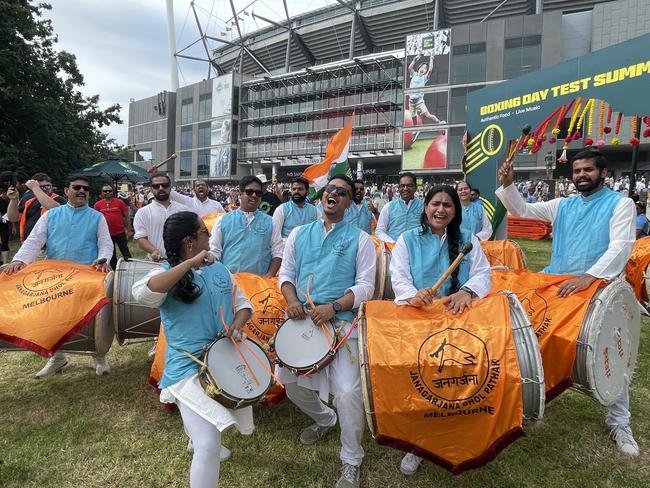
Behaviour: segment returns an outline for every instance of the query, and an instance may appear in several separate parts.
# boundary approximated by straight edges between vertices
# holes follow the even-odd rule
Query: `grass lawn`
[[[110,376],[95,376],[89,357],[72,357],[73,366],[64,373],[39,381],[31,377],[43,365],[44,359],[32,353],[0,353],[0,486],[6,488],[41,487],[187,487],[191,455],[185,451],[187,441],[178,412],[165,411],[147,382],[150,364],[146,357],[149,344],[121,347],[115,343],[108,356],[112,369]],[[403,453],[376,445],[366,430],[362,486],[374,488],[414,487],[576,487],[581,486],[640,488],[650,486],[650,352],[650,328],[646,320],[643,326],[639,362],[631,393],[634,431],[641,448],[641,456],[631,461],[619,455],[607,437],[608,431],[604,424],[605,409],[584,395],[569,390],[549,405],[541,425],[526,427],[527,437],[515,442],[484,468],[455,476],[427,462],[412,479],[401,475],[398,468]],[[255,408],[256,432],[247,438],[231,431],[224,436],[224,444],[233,450],[232,459],[221,466],[221,487],[264,488],[288,487],[307,488],[333,487],[340,469],[338,432],[331,434],[320,444],[306,448],[298,443],[298,434],[311,422],[286,401],[277,406]],[[539,270],[548,261],[550,241],[520,241],[531,269]]]

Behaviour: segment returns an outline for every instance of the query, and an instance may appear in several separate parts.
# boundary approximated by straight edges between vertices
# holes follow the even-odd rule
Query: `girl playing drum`
[[[396,303],[420,307],[430,305],[438,294],[448,305],[449,310],[455,313],[461,312],[470,307],[472,299],[485,297],[491,290],[491,271],[489,263],[476,236],[461,230],[462,210],[457,192],[450,186],[442,185],[432,188],[426,195],[419,227],[406,231],[399,237],[393,250],[390,266],[391,279]],[[468,242],[473,243],[473,248],[435,294],[430,288],[443,274],[458,255],[461,248]],[[400,468],[403,474],[413,475],[417,470],[422,459],[409,452],[403,459]]]
[[[198,215],[192,212],[180,212],[169,217],[164,224],[163,237],[168,259],[162,268],[152,270],[144,278],[133,285],[133,297],[144,306],[159,307],[167,343],[165,367],[159,386],[161,390],[160,401],[164,403],[177,403],[185,429],[190,438],[194,451],[190,474],[190,484],[192,488],[214,487],[218,485],[221,449],[221,432],[234,425],[242,434],[251,434],[253,429],[252,411],[251,406],[236,410],[227,409],[206,395],[200,384],[197,373],[199,366],[185,352],[199,358],[205,346],[209,344],[220,334],[229,334],[239,341],[243,336],[241,329],[250,318],[253,307],[238,289],[233,298],[233,279],[229,272],[221,263],[215,262],[209,252],[209,232]]]

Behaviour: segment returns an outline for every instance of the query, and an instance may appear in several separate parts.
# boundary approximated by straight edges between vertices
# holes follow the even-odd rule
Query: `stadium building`
[[[276,22],[265,18],[269,26],[223,43],[212,52],[212,64],[219,76],[129,104],[129,145],[161,162],[173,149],[179,157],[167,169],[177,181],[205,178],[218,183],[252,173],[287,180],[324,156],[327,140],[350,117],[354,118],[350,157],[351,168],[367,180],[390,181],[404,168],[431,178],[460,177],[467,93],[650,32],[650,0],[599,1],[595,0],[378,0],[340,1],[335,5]],[[520,156],[517,167],[523,177],[545,176],[549,156],[542,150],[534,156]],[[630,148],[607,146],[617,176],[629,168]],[[650,170],[649,144],[640,147],[639,171]],[[631,138],[629,121],[623,120],[620,140]],[[167,100],[164,112],[160,107],[160,98]]]

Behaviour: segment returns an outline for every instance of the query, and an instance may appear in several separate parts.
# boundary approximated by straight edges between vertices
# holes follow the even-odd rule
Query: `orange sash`
[[[496,240],[494,241],[482,241],[481,246],[491,266],[504,266],[513,269],[526,269],[525,258],[521,249],[516,242],[509,240]]]
[[[439,300],[425,310],[386,301],[373,301],[366,303],[365,320],[361,320],[360,341],[362,374],[366,382],[366,411],[372,417],[373,429],[379,443],[415,453],[457,473],[484,465],[522,434],[523,411],[517,353],[513,342],[509,303],[504,295],[492,295],[475,303],[471,310],[458,315],[451,314]]]
[[[34,262],[12,276],[0,273],[0,339],[45,356],[50,356],[64,343],[74,336],[93,319],[100,309],[109,302],[105,292],[104,281],[107,274],[94,270],[91,266],[57,260],[43,260]]]
[[[527,312],[539,342],[544,368],[546,391],[546,402],[551,400],[572,385],[571,375],[575,360],[577,339],[583,320],[591,299],[602,284],[602,280],[597,280],[587,289],[567,297],[557,297],[558,285],[575,276],[569,275],[558,275],[539,273],[524,270],[512,271],[494,270],[492,276],[493,287],[492,292],[509,290],[516,294]]]
[[[650,263],[650,236],[636,240],[635,242],[631,256],[627,263],[625,270],[626,278],[632,287],[638,300],[643,301],[648,301],[648,296],[644,284],[644,277],[646,269]]]

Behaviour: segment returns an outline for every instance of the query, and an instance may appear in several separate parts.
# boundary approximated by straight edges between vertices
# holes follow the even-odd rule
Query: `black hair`
[[[345,181],[349,186],[350,188],[350,198],[355,188],[354,181],[348,176],[346,174],[340,173],[341,174],[336,174],[329,178],[328,183],[328,184],[332,182],[333,180],[338,179]]]
[[[157,178],[166,178],[168,184],[171,184],[171,180],[169,176],[165,173],[159,172],[158,172],[151,174],[151,175],[149,179],[149,184],[151,185],[154,179]]]
[[[412,179],[413,184],[415,185],[417,184],[416,179],[416,175],[411,172],[403,172],[399,174],[399,180],[400,180],[404,177],[408,177]]]
[[[424,209],[420,219],[421,229],[420,236],[432,231],[428,223],[428,221],[425,209],[434,196],[439,193],[446,193],[451,199],[454,205],[455,215],[446,227],[449,261],[450,265],[455,260],[459,253],[461,248],[461,234],[460,230],[462,219],[462,209],[460,200],[455,189],[448,185],[436,185],[426,194],[424,202]],[[460,289],[458,278],[459,266],[453,272],[451,276],[451,286],[449,294],[455,293]]]
[[[364,185],[364,189],[365,188],[365,184],[363,180],[361,179],[355,179],[354,182],[354,184],[358,184],[357,183]]]
[[[72,182],[75,181],[79,180],[84,181],[89,185],[90,185],[90,181],[86,176],[80,175],[72,175],[67,178],[67,179],[65,183],[65,188],[69,188]]]
[[[242,177],[239,182],[239,192],[243,192],[247,186],[251,183],[255,182],[259,184],[261,189],[263,189],[263,184],[261,180],[257,177],[252,175],[248,175],[243,177]]]
[[[301,176],[298,176],[291,181],[291,184],[297,183],[303,185],[308,192],[309,189],[309,181],[305,178]]]
[[[580,151],[571,159],[571,165],[577,160],[585,159],[586,160],[594,160],[598,169],[602,170],[607,168],[607,160],[604,155],[597,150],[592,148],[588,148]]]
[[[197,238],[197,234],[201,227],[199,221],[199,217],[196,213],[189,211],[183,211],[172,215],[166,219],[163,229],[163,240],[166,251],[168,263],[173,267],[182,262],[181,253],[184,238],[188,236]],[[171,289],[171,293],[174,298],[184,303],[193,303],[201,294],[201,290],[197,284],[193,281],[193,274],[190,269]]]
[[[45,173],[40,172],[34,174],[31,179],[38,181],[46,181],[51,182],[51,180],[49,176]]]
[[[470,187],[470,191],[474,191],[476,192],[479,197],[480,195],[480,190],[478,188]]]

